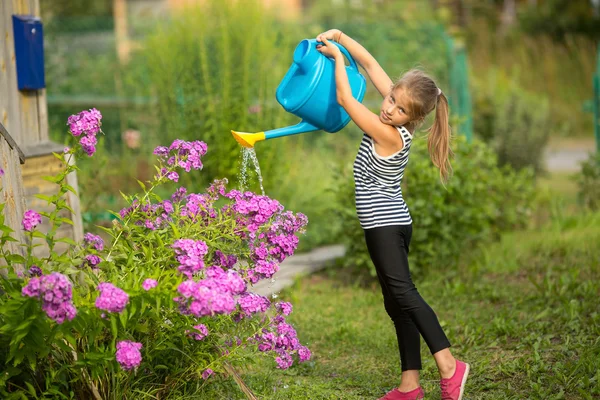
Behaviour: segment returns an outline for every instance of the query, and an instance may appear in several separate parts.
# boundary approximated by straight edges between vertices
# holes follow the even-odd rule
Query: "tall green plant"
[[[550,117],[550,107],[548,99],[539,93],[531,93],[524,90],[500,71],[492,70],[486,77],[475,80],[475,111],[474,116],[475,132],[493,147],[497,154],[498,160],[501,165],[509,165],[516,169],[531,167],[537,173],[543,170],[543,161],[544,151],[552,130],[559,131],[560,127],[553,126]]]
[[[212,143],[212,154],[207,157],[206,179],[211,179],[217,176],[233,177],[237,175],[240,146],[231,136],[231,129],[251,132],[272,129],[293,122],[294,118],[285,112],[275,99],[275,90],[290,65],[294,46],[301,37],[294,35],[294,24],[283,25],[264,9],[261,1],[245,0],[235,3],[209,0],[200,8],[189,8],[159,28],[146,42],[146,60],[149,66],[150,80],[158,99],[156,110],[160,122],[161,134],[167,138],[201,139]],[[285,161],[280,154],[285,143],[278,141],[261,143],[257,150],[263,171],[267,175],[278,169],[285,170]]]

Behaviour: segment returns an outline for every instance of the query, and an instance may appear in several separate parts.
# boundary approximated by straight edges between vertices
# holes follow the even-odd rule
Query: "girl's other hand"
[[[332,40],[336,41],[336,39],[338,39],[340,34],[340,30],[338,29],[331,29],[316,36],[317,41],[322,42],[323,42],[323,38],[327,39],[328,40]]]
[[[334,44],[324,37],[322,37],[321,40],[323,43],[323,45],[318,44],[316,49],[324,55],[335,59],[338,55],[341,55],[341,50]]]

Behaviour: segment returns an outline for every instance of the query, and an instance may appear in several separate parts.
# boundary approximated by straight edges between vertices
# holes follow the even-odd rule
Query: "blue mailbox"
[[[44,61],[43,36],[43,29],[41,20],[37,17],[30,15],[12,15],[15,50],[18,90],[35,90],[45,88]]]

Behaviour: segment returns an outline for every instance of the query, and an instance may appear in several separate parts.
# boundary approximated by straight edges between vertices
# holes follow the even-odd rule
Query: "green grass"
[[[497,243],[469,256],[470,260],[454,271],[435,271],[417,283],[419,290],[436,312],[453,345],[452,353],[472,364],[472,373],[467,386],[467,399],[600,399],[600,257],[597,249],[600,242],[600,213],[559,219],[541,230],[507,234]],[[393,327],[383,308],[379,287],[375,283],[355,284],[339,270],[330,269],[325,272],[301,279],[281,296],[295,305],[290,319],[297,329],[300,338],[313,352],[312,362],[293,366],[289,371],[276,370],[272,360],[260,361],[242,373],[243,379],[260,399],[360,399],[377,398],[399,383],[400,370],[397,346]],[[244,399],[243,395],[231,380],[225,378],[214,382],[203,391],[202,399]],[[422,344],[424,365],[421,382],[429,398],[439,398],[437,371],[426,347]]]

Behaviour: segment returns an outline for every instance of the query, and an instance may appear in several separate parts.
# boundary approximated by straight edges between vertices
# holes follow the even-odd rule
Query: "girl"
[[[398,340],[402,370],[400,386],[386,394],[382,400],[409,400],[422,399],[425,395],[419,384],[419,371],[422,367],[420,353],[420,334],[424,338],[436,362],[441,378],[440,385],[443,400],[458,400],[462,398],[470,366],[454,358],[449,350],[450,344],[438,321],[435,313],[421,297],[411,279],[407,258],[412,231],[412,220],[401,192],[401,183],[408,160],[414,132],[428,114],[435,109],[435,122],[429,130],[428,147],[433,164],[439,168],[441,181],[446,182],[451,171],[450,128],[448,122],[448,105],[446,97],[429,76],[418,70],[411,70],[394,83],[368,51],[360,44],[339,30],[332,29],[317,36],[317,40],[324,44],[316,46],[321,53],[334,59],[337,100],[357,125],[365,132],[354,165],[355,197],[358,217],[364,232],[369,254],[375,266],[382,289],[385,309],[394,323]],[[374,85],[384,98],[380,111],[375,115],[352,96],[341,51],[331,40],[341,44],[365,70]]]

